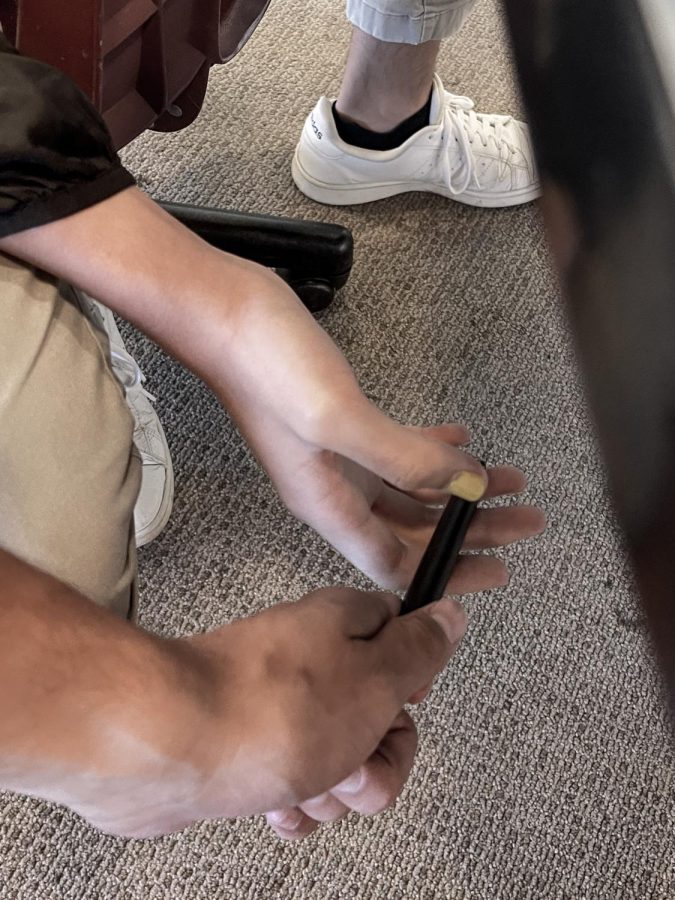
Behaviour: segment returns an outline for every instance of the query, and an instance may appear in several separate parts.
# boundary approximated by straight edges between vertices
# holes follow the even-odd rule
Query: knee
[[[101,605],[117,607],[130,590],[135,573],[135,559],[130,538],[133,522],[133,509],[140,481],[140,462],[133,451],[133,424],[121,389],[110,370],[104,350],[86,317],[64,290],[47,277],[0,258],[0,282],[3,292],[0,333],[0,382],[5,400],[0,407],[0,544],[19,557],[70,584]]]

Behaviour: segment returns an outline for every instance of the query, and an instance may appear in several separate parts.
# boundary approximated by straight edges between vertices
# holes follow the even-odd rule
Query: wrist
[[[195,658],[179,642],[163,640],[116,618],[88,601],[70,587],[0,552],[0,669],[6,689],[0,696],[0,787],[63,800],[70,793],[75,799],[80,789],[99,778],[138,774],[153,759],[182,759],[188,754],[187,735],[197,733],[208,705],[206,686]]]

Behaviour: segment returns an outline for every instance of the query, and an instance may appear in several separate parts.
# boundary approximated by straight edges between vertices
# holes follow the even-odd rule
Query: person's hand
[[[209,247],[133,187],[76,215],[0,240],[0,247],[77,285],[135,324],[205,380],[229,410],[290,509],[381,586],[398,590],[408,585],[440,512],[426,504],[442,504],[452,493],[470,500],[523,490],[526,479],[517,469],[499,468],[488,473],[459,446],[468,441],[468,431],[458,424],[419,429],[397,424],[367,400],[343,354],[303,306],[291,289],[272,271]],[[472,524],[465,548],[479,550],[526,538],[542,529],[545,520],[538,510],[525,506],[479,512]],[[450,587],[454,593],[503,584],[507,574],[502,564],[492,557],[462,559]]]
[[[60,737],[55,757],[48,763],[43,750],[41,765],[21,789],[64,802],[102,830],[122,836],[149,837],[177,830],[199,820],[255,814],[300,805],[330,789],[363,766],[372,784],[378,756],[382,758],[380,788],[385,803],[406,777],[414,751],[414,734],[400,709],[422,692],[449,660],[465,630],[465,613],[455,600],[446,600],[407,616],[397,617],[400,601],[393,595],[333,587],[313,592],[296,603],[285,603],[207,634],[171,641],[159,640],[122,624],[109,624],[111,643],[122,640],[130,674],[109,678],[86,677],[81,699],[72,684],[65,707],[69,718],[79,708],[77,741],[68,766],[56,761],[70,735]],[[83,617],[103,619],[105,615],[81,602]],[[106,665],[111,655],[101,646],[98,665]],[[120,683],[127,686],[126,697],[119,692]],[[142,684],[135,683],[142,665]],[[372,798],[363,807],[372,810]]]
[[[333,822],[353,812],[366,816],[373,816],[394,805],[407,781],[413,765],[418,743],[417,729],[410,715],[402,708],[375,750],[355,771],[332,788],[297,805],[271,810],[266,815],[266,822],[281,839],[294,841],[303,839],[315,831],[324,823]],[[457,615],[455,649],[464,633],[466,622],[461,605],[456,604],[453,615]],[[408,704],[418,704],[426,698],[432,686],[430,682],[408,697]],[[433,611],[436,604],[430,604],[424,611],[428,614]],[[449,601],[444,597],[443,604]]]
[[[297,517],[309,524],[355,565],[382,587],[397,590],[407,588],[450,493],[472,500],[522,492],[527,482],[522,472],[510,465],[486,470],[461,447],[469,441],[468,429],[454,423],[426,428],[401,426],[365,398],[345,358],[285,285],[269,273],[263,273],[265,283],[237,313],[237,344],[229,351],[223,381],[215,384],[246,438],[271,477],[284,502]],[[530,506],[479,510],[470,527],[464,549],[474,551],[497,547],[535,535],[545,527],[543,512]],[[447,590],[451,593],[463,593],[503,585],[508,577],[504,564],[494,557],[473,555],[460,559]]]
[[[0,550],[0,672],[7,689],[0,692],[0,787],[64,804],[104,831],[123,836],[148,837],[178,830],[198,820],[257,814],[301,805],[326,792],[363,767],[373,787],[373,760],[389,750],[394,772],[382,764],[379,791],[386,802],[407,773],[415,742],[399,712],[406,702],[417,700],[449,659],[465,630],[465,613],[455,600],[445,600],[407,616],[397,616],[401,602],[393,595],[330,587],[198,636],[162,640],[101,609],[72,588]]]
[[[319,828],[321,824],[338,820],[352,812],[367,816],[378,814],[393,805],[404,787],[412,768],[417,747],[417,733],[415,724],[406,710],[401,710],[374,752],[357,770],[333,788],[298,805],[270,811],[266,815],[267,822],[278,836],[286,841],[303,839]]]

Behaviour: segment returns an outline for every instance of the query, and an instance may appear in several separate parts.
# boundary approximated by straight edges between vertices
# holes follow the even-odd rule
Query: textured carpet
[[[294,191],[289,160],[305,115],[320,92],[336,90],[349,34],[340,0],[277,0],[250,44],[230,66],[214,71],[204,115],[188,131],[171,136],[145,136],[125,153],[126,162],[156,197],[345,222],[354,230],[357,251],[353,278],[321,322],[349,357],[370,396],[399,419],[423,424],[458,418],[473,427],[477,449],[491,461],[514,461],[531,474],[530,498],[544,505],[551,521],[545,537],[507,552],[513,579],[505,591],[469,598],[470,630],[452,667],[417,714],[421,736],[419,757],[407,790],[394,810],[371,820],[351,817],[298,845],[281,845],[259,820],[201,824],[183,833],[152,842],[123,841],[100,835],[67,811],[37,802],[5,796],[0,813],[0,899],[5,900],[160,900],[398,898],[477,900],[671,900],[675,895],[673,758],[647,638],[614,526],[536,209],[477,211],[426,195],[409,195],[362,208],[331,210],[316,206]],[[176,504],[167,532],[142,553],[142,625],[172,636],[202,629],[331,582],[366,584],[346,563],[285,512],[229,421],[205,388],[143,339],[126,330],[159,401],[176,468]],[[440,70],[448,88],[474,96],[482,107],[513,111],[517,106],[506,46],[493,2],[484,2],[456,42],[444,47]]]

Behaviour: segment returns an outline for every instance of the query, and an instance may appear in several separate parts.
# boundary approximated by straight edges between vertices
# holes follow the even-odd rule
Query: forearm
[[[330,349],[332,387],[335,391],[336,367],[340,376],[354,388],[352,373],[330,341],[288,287],[274,273],[254,263],[214,249],[164,212],[160,207],[133,187],[99,204],[61,220],[0,240],[0,249],[79,286],[131,322],[208,383],[228,404],[246,388],[245,356],[253,365],[273,367],[283,347],[282,360],[292,359],[296,375],[300,380],[308,367],[317,375],[317,358]]]
[[[8,237],[0,242],[0,248],[83,289],[137,326],[196,371],[208,368],[207,359],[214,354],[213,342],[227,339],[226,328],[239,291],[242,272],[238,271],[235,258],[219,254],[173,219],[136,189],[132,188],[67,218]]]
[[[83,811],[87,804],[94,804],[97,789],[114,779],[154,779],[175,762],[190,758],[185,745],[203,722],[205,692],[199,668],[188,647],[176,641],[164,641],[121,620],[92,604],[72,589],[0,550],[0,719],[0,787],[64,802]]]

